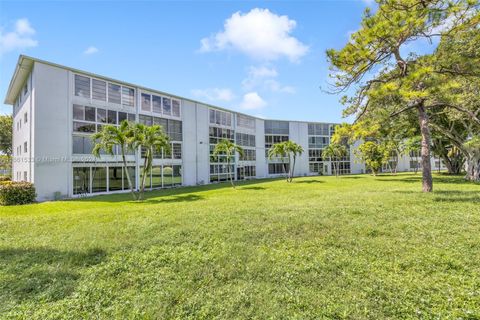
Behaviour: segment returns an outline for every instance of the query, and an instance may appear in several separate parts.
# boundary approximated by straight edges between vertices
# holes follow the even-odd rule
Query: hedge
[[[0,176],[0,182],[11,181],[11,180],[10,176],[4,175],[2,176]]]
[[[35,202],[36,195],[35,188],[33,184],[28,182],[15,182],[8,181],[0,183],[0,205],[15,205],[26,204]]]

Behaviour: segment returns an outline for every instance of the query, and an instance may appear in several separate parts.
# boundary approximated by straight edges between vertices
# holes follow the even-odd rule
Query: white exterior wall
[[[209,110],[208,106],[196,103],[196,116],[197,128],[196,132],[197,150],[196,160],[197,180],[197,184],[208,184],[210,180],[209,151]]]
[[[256,178],[266,178],[268,172],[267,159],[265,153],[265,125],[264,120],[260,119],[255,119],[255,130],[256,134],[255,138],[256,150],[256,163],[255,161],[256,169]]]
[[[296,158],[295,170],[294,175],[297,176],[304,176],[309,175],[308,147],[308,123],[304,122],[289,122],[289,139],[294,142],[302,146],[304,150],[303,154]]]

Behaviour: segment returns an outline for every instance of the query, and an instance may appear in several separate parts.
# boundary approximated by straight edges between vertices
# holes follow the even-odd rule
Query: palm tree
[[[129,188],[134,199],[137,200],[137,198],[131,178],[127,168],[126,156],[125,155],[127,150],[133,150],[132,139],[132,133],[133,125],[124,119],[119,126],[109,125],[102,126],[102,130],[92,135],[92,140],[94,144],[92,154],[96,157],[100,157],[100,151],[103,150],[108,154],[115,155],[113,150],[115,146],[119,146],[123,164],[124,171],[127,178]]]
[[[151,126],[147,126],[138,122],[133,129],[133,146],[137,149],[139,148],[145,150],[143,170],[140,185],[139,200],[142,200],[144,192],[146,175],[151,171],[154,153],[163,151],[169,153],[171,149],[169,137],[165,133],[161,126],[157,125]]]
[[[293,160],[293,162],[291,167],[289,171],[289,182],[292,182],[294,174],[294,170],[296,162],[296,157],[301,155],[304,151],[303,147],[300,145],[292,141],[287,141],[282,143],[286,144],[285,145],[285,149],[287,153],[289,158],[289,163],[290,161],[290,156],[292,156]]]
[[[288,154],[288,152],[286,148],[286,144],[285,142],[281,142],[272,145],[268,152],[268,158],[270,159],[277,158],[281,158],[284,172],[287,176],[286,177],[288,182],[289,177],[286,168],[285,158],[287,158]],[[290,162],[289,156],[288,158],[289,162]]]
[[[230,169],[230,159],[234,156],[235,156],[236,151],[242,157],[244,153],[243,148],[229,140],[225,139],[223,139],[217,143],[213,152],[213,155],[216,156],[221,155],[225,155],[226,157],[227,170],[232,187],[235,188],[234,182],[233,181],[233,177],[232,173]]]
[[[338,170],[338,166],[341,158],[347,155],[347,150],[345,146],[341,144],[333,143],[332,143],[323,149],[322,154],[323,157],[330,158],[331,161],[334,169],[335,174],[337,177],[339,173]]]

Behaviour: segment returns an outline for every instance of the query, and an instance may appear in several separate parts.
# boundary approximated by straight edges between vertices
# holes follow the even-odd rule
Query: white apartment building
[[[237,180],[272,177],[284,174],[281,163],[278,159],[268,160],[268,147],[277,142],[291,140],[301,145],[305,151],[296,161],[295,176],[302,176],[332,173],[331,163],[322,158],[322,149],[329,144],[335,124],[314,122],[266,120],[171,94],[22,55],[19,59],[4,102],[13,106],[13,158],[12,175],[14,181],[29,181],[35,184],[39,200],[129,191],[120,156],[103,154],[99,159],[91,154],[92,147],[91,134],[99,130],[105,124],[117,125],[124,120],[161,125],[170,137],[173,150],[168,154],[157,154],[147,181],[148,189],[207,184],[227,180],[227,167],[222,157],[213,157],[212,152],[216,143],[222,139],[229,139],[245,148],[244,157],[237,157],[231,168]],[[141,152],[137,151],[127,155],[129,173],[138,187],[141,166],[143,162]],[[362,173],[366,170],[364,165],[355,160],[352,151],[349,156],[341,160],[340,168],[341,174]],[[399,164],[399,171],[410,170],[412,165],[409,157],[404,157]]]

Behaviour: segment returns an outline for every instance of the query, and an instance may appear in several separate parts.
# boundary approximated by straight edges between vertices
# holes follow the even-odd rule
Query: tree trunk
[[[148,158],[149,160],[149,150],[147,150],[145,157],[145,158],[142,177],[141,181],[139,197],[138,198],[139,200],[143,200],[143,196],[144,192],[146,175],[148,169],[149,163]]]
[[[422,174],[422,192],[433,192],[433,184],[431,168],[430,155],[430,131],[428,125],[429,120],[422,101],[417,107],[419,124],[422,138],[421,147]]]
[[[293,181],[294,171],[296,160],[296,156],[294,153],[293,158],[293,164],[291,170],[290,178],[290,182],[292,182]]]
[[[230,164],[229,157],[227,154],[227,167],[228,173],[232,187],[235,189],[235,186],[233,181],[233,177],[232,173],[230,169]]]
[[[121,146],[121,151],[122,159],[124,166],[124,171],[126,175],[128,184],[133,198],[135,200],[137,200],[137,197],[134,190],[128,170],[126,160],[125,154],[123,146]]]

